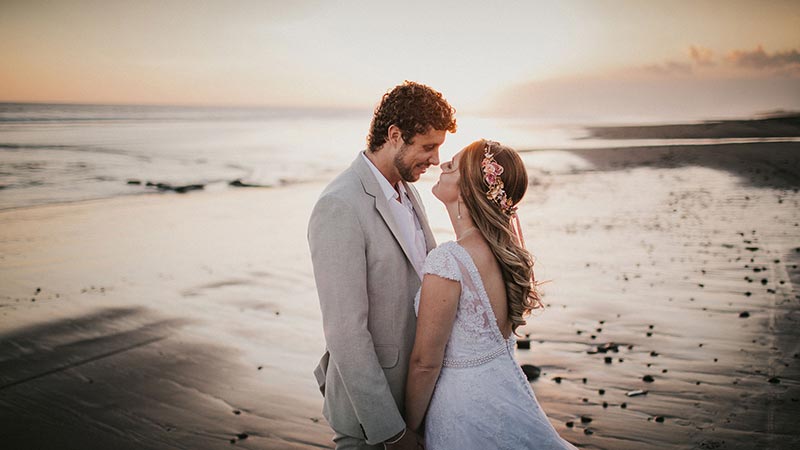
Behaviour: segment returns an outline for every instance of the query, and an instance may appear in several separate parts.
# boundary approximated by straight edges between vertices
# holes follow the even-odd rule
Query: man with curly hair
[[[420,286],[422,265],[428,252],[436,245],[417,191],[412,185],[430,166],[439,164],[439,150],[447,133],[456,131],[455,111],[440,93],[423,84],[407,81],[385,94],[375,111],[367,140],[368,150],[359,153],[352,165],[328,185],[315,205],[309,224],[308,235],[327,349],[314,373],[325,400],[323,412],[335,433],[336,449],[365,449],[376,448],[418,449],[423,441],[407,427],[403,418],[405,383],[416,327],[413,299]]]

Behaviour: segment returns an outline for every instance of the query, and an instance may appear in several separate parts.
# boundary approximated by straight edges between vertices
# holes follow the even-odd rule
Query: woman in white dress
[[[527,189],[528,181],[525,166],[514,150],[494,142],[481,140],[469,145],[441,166],[442,173],[432,192],[447,208],[457,240],[442,244],[429,254],[425,263],[422,287],[415,301],[418,317],[415,343],[410,362],[405,401],[406,420],[409,428],[424,433],[426,450],[473,449],[575,449],[559,436],[540,407],[526,378],[514,357],[515,333],[531,310],[541,306],[533,275],[533,260],[525,249],[515,209]]]

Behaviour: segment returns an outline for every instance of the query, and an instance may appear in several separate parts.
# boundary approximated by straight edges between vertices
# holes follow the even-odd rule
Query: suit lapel
[[[396,223],[388,201],[385,196],[373,173],[361,153],[354,162],[352,166],[360,178],[363,186],[366,193],[374,198],[375,202],[375,207],[397,242],[400,246],[409,263],[413,266],[413,262],[410,250],[402,237],[399,227]]]

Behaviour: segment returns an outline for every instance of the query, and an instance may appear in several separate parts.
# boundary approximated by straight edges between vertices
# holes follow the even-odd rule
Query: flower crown
[[[492,145],[499,143],[492,141],[486,141],[485,148],[484,158],[481,164],[485,182],[489,188],[486,193],[487,199],[495,202],[505,214],[511,217],[515,215],[517,209],[508,197],[504,189],[504,184],[501,178],[504,169],[500,164],[495,161],[492,151]]]

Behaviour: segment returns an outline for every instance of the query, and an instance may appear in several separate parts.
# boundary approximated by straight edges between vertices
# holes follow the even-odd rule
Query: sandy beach
[[[311,372],[325,346],[305,233],[309,213],[324,184],[314,182],[279,187],[138,196],[0,211],[0,446],[11,449],[96,449],[330,448],[332,434],[321,413],[322,400]],[[800,416],[800,269],[800,143],[758,143],[560,151],[525,151],[532,183],[519,213],[529,246],[537,259],[537,279],[550,281],[543,286],[547,308],[532,317],[522,333],[531,335],[531,349],[517,350],[518,361],[542,368],[532,387],[555,427],[569,441],[585,449],[788,449],[800,446],[795,420]],[[437,170],[418,183],[439,243],[453,238],[445,212],[430,193]]]

